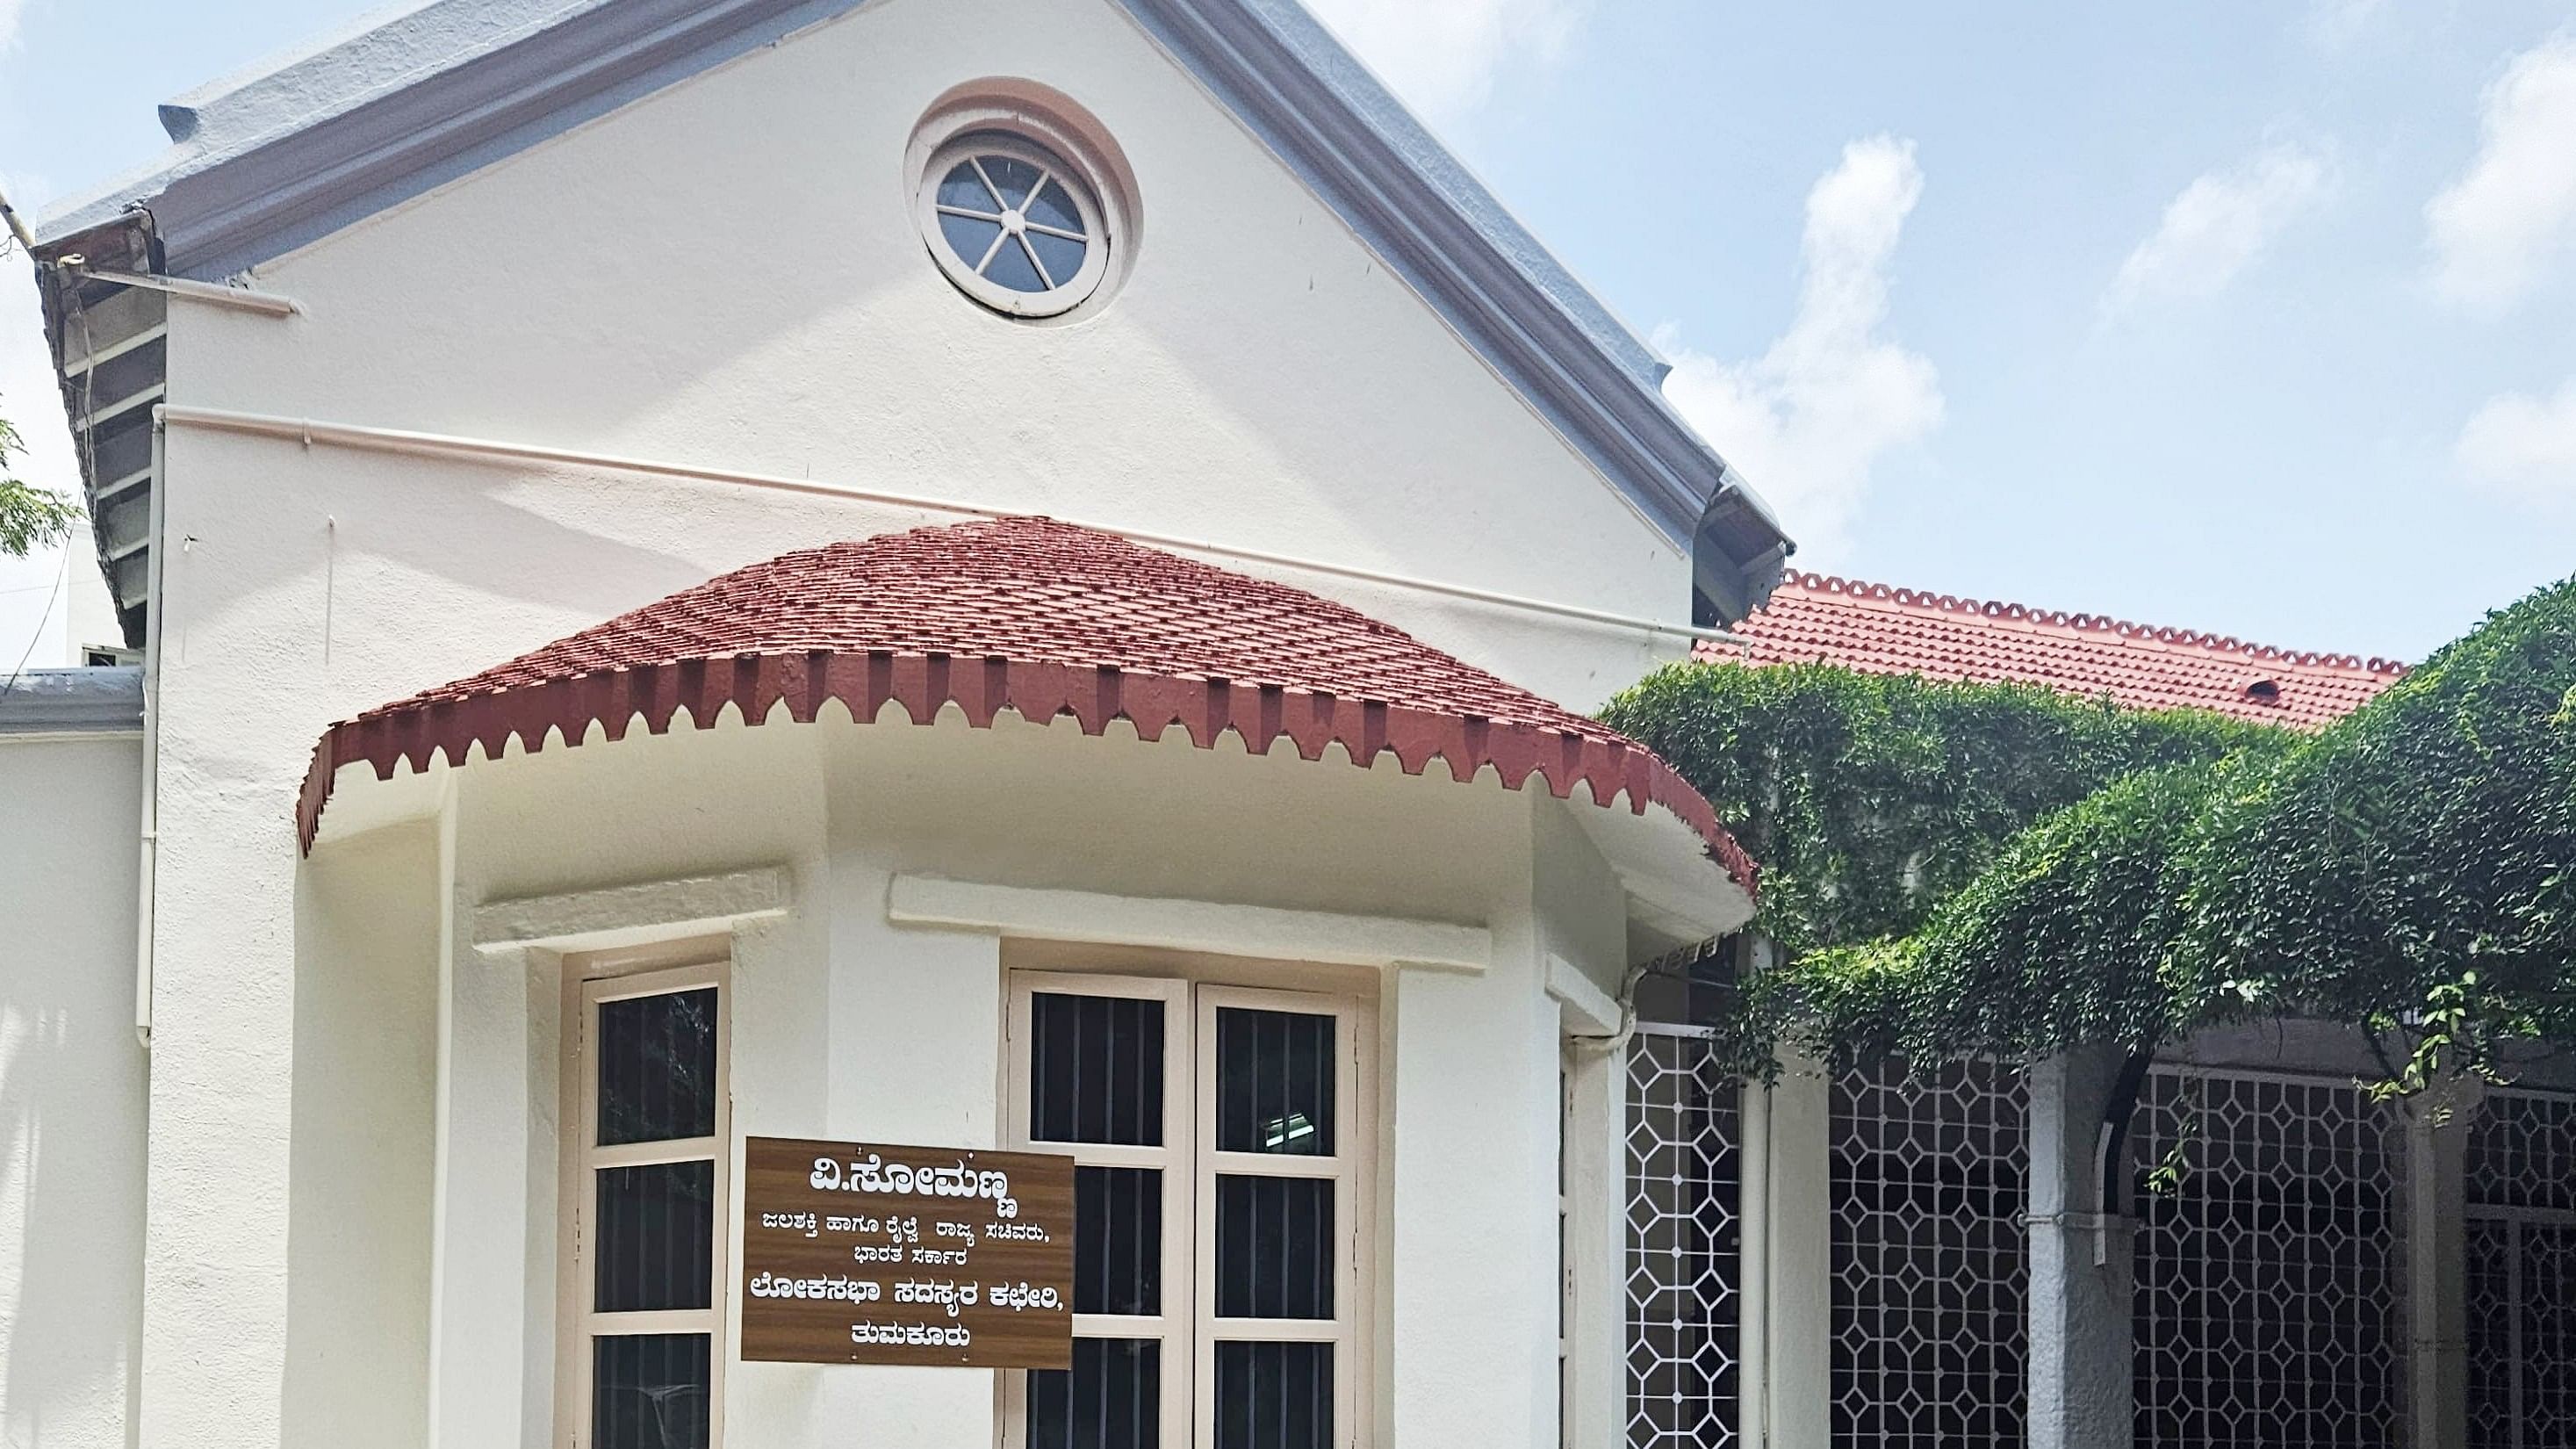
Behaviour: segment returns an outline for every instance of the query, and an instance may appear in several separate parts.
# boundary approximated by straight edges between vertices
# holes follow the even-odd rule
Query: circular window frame
[[[949,283],[984,310],[1023,324],[1062,324],[1090,315],[1115,295],[1134,261],[1142,228],[1131,169],[1099,123],[1068,98],[1036,82],[998,78],[956,87],[932,107],[917,127],[906,152],[903,179],[918,234],[930,259]],[[1041,293],[1020,292],[976,273],[974,260],[959,258],[939,224],[938,187],[957,162],[982,154],[1005,154],[1055,171],[1091,234],[1082,269],[1071,282]]]
[[[1108,272],[1114,239],[1095,187],[1080,166],[1030,138],[1009,131],[977,130],[957,135],[931,152],[916,190],[917,221],[935,262],[952,283],[982,305],[1013,316],[1033,318],[1061,315],[1078,307],[1095,293]],[[943,226],[939,191],[953,169],[986,157],[1004,157],[1033,167],[1041,174],[1028,199],[1052,181],[1071,199],[1083,225],[1084,262],[1072,278],[1035,293],[1014,288],[985,275],[993,254],[969,260],[953,247]],[[995,246],[1022,244],[1022,212],[1005,204],[996,188],[994,200],[1003,231]],[[1050,280],[1033,247],[1027,253],[1043,280]]]

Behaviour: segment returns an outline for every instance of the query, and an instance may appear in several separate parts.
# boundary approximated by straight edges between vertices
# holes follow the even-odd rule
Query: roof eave
[[[1667,366],[1542,246],[1294,0],[1119,0],[1136,21],[1311,187],[1676,548],[1689,548],[1707,507],[1730,489],[1724,462],[1680,417],[1660,391]],[[527,23],[440,55],[431,69],[396,85],[356,58],[335,71],[330,50],[297,58],[297,85],[318,98],[300,123],[269,123],[272,106],[252,107],[254,124],[227,131],[216,100],[203,103],[209,134],[179,145],[162,165],[42,218],[39,236],[56,245],[133,207],[150,209],[169,274],[211,281],[236,274],[706,68],[857,8],[865,0],[625,0],[558,10],[531,3]],[[1758,599],[1788,542],[1756,502],[1759,537],[1732,559],[1740,576],[1711,597]],[[182,133],[198,123],[198,104],[181,105]]]

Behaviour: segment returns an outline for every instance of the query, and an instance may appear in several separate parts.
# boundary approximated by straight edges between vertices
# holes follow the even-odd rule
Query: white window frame
[[[566,961],[563,1062],[568,1131],[562,1142],[556,1442],[574,1449],[588,1449],[593,1427],[594,1336],[705,1333],[709,1339],[709,1447],[722,1449],[725,1368],[729,1353],[729,1253],[732,1235],[730,1077],[731,991],[726,957],[675,966],[637,965],[631,958]],[[600,1007],[608,1002],[702,989],[715,989],[715,1113],[711,1136],[599,1147],[597,1074],[592,1049]],[[710,1306],[700,1309],[615,1313],[594,1312],[593,1251],[597,1170],[701,1160],[713,1161]]]
[[[1150,1317],[1077,1314],[1076,1337],[1160,1340],[1161,1443],[1171,1449],[1214,1443],[1215,1347],[1219,1341],[1325,1342],[1334,1345],[1333,1439],[1338,1449],[1356,1449],[1368,1440],[1369,1387],[1375,1370],[1368,1333],[1374,1319],[1375,1017],[1371,1003],[1345,994],[1241,987],[1182,978],[1112,976],[1037,969],[1011,971],[1005,1047],[1008,1139],[1012,1149],[1069,1154],[1081,1166],[1156,1168],[1164,1173],[1161,1314]],[[1033,997],[1041,993],[1148,999],[1164,1002],[1164,1143],[1159,1148],[1051,1142],[1030,1137],[1028,1043],[1032,1040]],[[1227,1008],[1280,1011],[1336,1018],[1335,1153],[1330,1158],[1215,1151],[1216,1011]],[[1221,1319],[1215,1316],[1215,1177],[1221,1175],[1324,1178],[1334,1181],[1335,1315],[1331,1320]],[[1025,1374],[1003,1374],[1002,1445],[1025,1446],[1028,1424]]]

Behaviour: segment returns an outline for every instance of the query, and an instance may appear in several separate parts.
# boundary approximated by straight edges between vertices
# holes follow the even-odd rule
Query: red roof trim
[[[2190,630],[2144,625],[2099,615],[2050,611],[1800,572],[1783,579],[1766,604],[1733,627],[1734,640],[1701,644],[1695,658],[1758,666],[1816,661],[1868,673],[1911,674],[1937,680],[2028,683],[2141,709],[2195,708],[2302,729],[2318,729],[2364,704],[2407,671],[2393,660],[2283,649]]]
[[[2204,632],[2142,624],[2105,615],[2042,610],[2007,601],[1987,601],[1808,572],[1791,574],[1781,582],[1809,593],[1893,604],[1900,607],[2023,622],[2050,628],[2095,632],[2242,657],[2251,660],[2383,675],[2393,681],[2408,671],[2405,662],[2385,658],[2287,649]],[[2261,676],[2249,676],[2249,684]]]
[[[567,748],[583,743],[592,724],[617,741],[640,719],[649,733],[666,734],[684,711],[699,729],[712,728],[728,705],[749,725],[763,724],[780,705],[794,722],[811,723],[826,700],[839,700],[859,723],[874,723],[886,702],[900,703],[914,723],[927,723],[954,703],[974,728],[990,728],[1004,709],[1039,723],[1070,715],[1088,735],[1100,736],[1113,720],[1125,719],[1149,742],[1177,725],[1203,750],[1231,730],[1256,754],[1285,737],[1310,762],[1338,743],[1364,769],[1391,751],[1406,774],[1420,775],[1436,758],[1463,784],[1491,765],[1509,790],[1537,775],[1556,798],[1570,798],[1579,783],[1605,808],[1625,794],[1633,814],[1661,805],[1693,830],[1730,877],[1751,892],[1758,870],[1700,794],[1654,753],[1576,715],[1561,726],[1390,703],[1311,689],[1093,665],[895,649],[806,648],[703,654],[491,684],[472,681],[424,693],[332,726],[317,744],[297,805],[298,843],[309,854],[340,769],[363,761],[385,780],[403,763],[424,772],[437,757],[461,767],[475,747],[497,759],[514,737],[533,755],[554,735]],[[1406,639],[1403,643],[1447,667],[1466,668]],[[547,660],[561,644],[518,663]],[[722,579],[673,600],[719,587]]]

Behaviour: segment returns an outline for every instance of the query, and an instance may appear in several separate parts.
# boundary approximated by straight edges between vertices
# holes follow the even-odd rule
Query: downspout
[[[2114,1223],[2129,1216],[2129,1192],[2124,1150],[2138,1102],[2153,1061],[2153,1050],[2131,1052],[2125,1059],[2105,1103],[2104,1114],[2097,1133],[2095,1253],[2095,1267],[2107,1266],[2109,1259],[2109,1234]]]
[[[168,482],[165,469],[166,433],[162,404],[155,404],[152,415],[150,451],[149,564],[147,571],[145,645],[142,672],[142,740],[137,909],[135,1032],[147,1053],[152,1045],[157,856],[158,730],[159,679],[163,622],[162,589],[165,556],[164,533]]]

